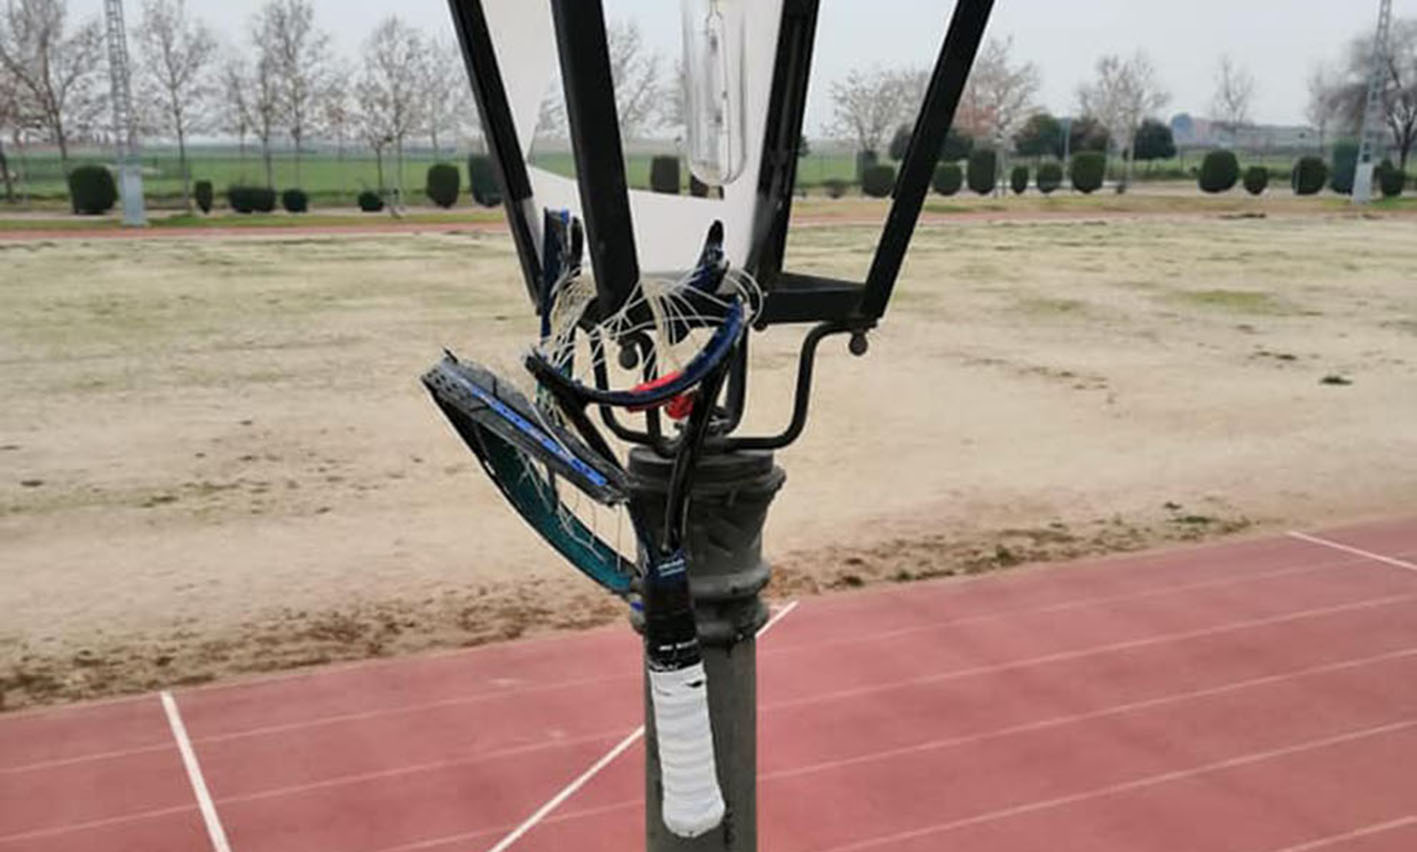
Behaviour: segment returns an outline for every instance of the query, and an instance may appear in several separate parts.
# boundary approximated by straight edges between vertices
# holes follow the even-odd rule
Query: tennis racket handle
[[[719,825],[725,813],[725,804],[718,783],[707,695],[707,680],[702,662],[684,668],[667,671],[648,670],[654,716],[663,797],[662,817],[667,830],[682,838],[698,837]]]

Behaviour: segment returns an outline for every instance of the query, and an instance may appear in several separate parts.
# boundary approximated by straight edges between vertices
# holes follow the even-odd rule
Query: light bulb
[[[746,163],[746,0],[682,0],[684,44],[686,142],[689,169],[703,183],[712,186],[725,186],[741,175]]]

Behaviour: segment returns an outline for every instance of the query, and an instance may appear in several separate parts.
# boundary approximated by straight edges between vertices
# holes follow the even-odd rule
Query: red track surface
[[[764,638],[760,650],[761,848],[774,852],[869,850],[983,852],[1410,852],[1417,847],[1417,521],[1350,527],[1310,539],[1283,537],[1019,572],[972,581],[914,585],[805,601]],[[616,629],[187,690],[173,696],[213,807],[205,819],[169,715],[158,695],[0,718],[0,852],[156,852],[212,849],[211,828],[219,825],[234,852],[443,852],[491,849],[637,728],[640,712],[637,643],[627,629]],[[631,850],[642,847],[641,750],[638,741],[507,847],[514,850]]]

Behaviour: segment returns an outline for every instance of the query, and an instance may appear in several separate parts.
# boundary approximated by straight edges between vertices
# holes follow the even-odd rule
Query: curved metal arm
[[[805,427],[810,405],[811,388],[817,350],[822,340],[829,336],[840,334],[853,334],[853,354],[864,354],[864,348],[859,347],[855,340],[864,340],[864,335],[873,325],[869,323],[851,322],[826,322],[814,326],[804,339],[800,352],[793,413],[792,418],[785,430],[775,436],[734,438],[730,437],[711,439],[706,443],[707,449],[716,452],[728,452],[744,450],[776,450],[790,445],[800,436]]]

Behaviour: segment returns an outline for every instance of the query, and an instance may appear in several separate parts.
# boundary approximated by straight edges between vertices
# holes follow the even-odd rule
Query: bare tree
[[[1383,118],[1404,169],[1417,138],[1417,19],[1408,18],[1393,22],[1387,60],[1385,65],[1382,92]],[[1329,90],[1328,101],[1335,117],[1345,128],[1355,133],[1361,128],[1366,102],[1368,79],[1372,63],[1374,45],[1370,36],[1358,36],[1351,42],[1342,71]]]
[[[246,154],[246,138],[253,124],[250,106],[247,101],[250,88],[249,71],[244,62],[236,56],[229,56],[223,63],[218,72],[218,85],[220,93],[220,111],[216,122],[221,128],[235,133],[238,139],[239,151],[244,164]]]
[[[403,142],[423,123],[420,87],[419,58],[423,51],[421,35],[394,14],[383,20],[365,41],[361,53],[363,72],[355,87],[355,97],[358,107],[359,134],[375,152],[381,191],[385,188],[383,169],[383,153],[391,146],[396,156],[397,175],[395,185],[398,198],[402,200]]]
[[[1334,109],[1331,96],[1335,86],[1332,72],[1326,65],[1318,64],[1312,69],[1307,81],[1309,99],[1306,108],[1306,118],[1317,131],[1318,135],[1317,144],[1318,150],[1322,155],[1326,142],[1327,130],[1334,117]]]
[[[1134,147],[1136,133],[1144,119],[1167,105],[1171,96],[1161,87],[1154,65],[1145,53],[1140,51],[1127,60],[1115,55],[1102,56],[1096,66],[1096,78],[1092,83],[1081,86],[1077,92],[1082,115],[1096,118],[1110,131],[1112,143],[1122,148],[1125,158],[1124,187],[1130,180],[1133,158],[1129,154]]]
[[[260,141],[266,186],[274,189],[272,142],[279,127],[282,114],[280,67],[273,50],[259,50],[256,62],[244,79],[245,90],[244,99],[251,132]],[[259,43],[260,33],[253,25],[252,38]]]
[[[991,39],[982,48],[965,87],[957,113],[956,126],[979,138],[992,140],[996,148],[1002,148],[1005,141],[1032,111],[1041,82],[1040,70],[1030,61],[1015,66],[1010,60],[1013,49],[1013,38],[1003,40]],[[928,84],[929,72],[923,75],[924,84]],[[924,89],[922,85],[919,99],[923,101]]]
[[[58,145],[62,163],[67,170],[69,141],[74,131],[94,123],[103,105],[100,92],[102,77],[102,33],[97,19],[85,21],[69,32],[65,0],[8,0],[0,24],[0,63],[52,141]]]
[[[6,201],[11,203],[15,201],[13,179],[4,145],[6,134],[12,134],[17,136],[23,124],[23,112],[19,88],[9,71],[4,66],[0,66],[0,179],[3,179]]]
[[[319,132],[328,138],[333,139],[336,145],[337,159],[342,160],[346,141],[349,137],[351,125],[355,119],[351,102],[351,94],[352,86],[348,81],[353,74],[336,61],[319,100],[318,123]]]
[[[330,37],[315,26],[313,4],[308,0],[270,0],[256,14],[252,27],[260,62],[273,70],[279,114],[278,122],[289,134],[294,148],[295,182],[299,184],[302,146],[318,114],[319,100],[324,92],[331,69]]]
[[[1237,63],[1228,53],[1220,58],[1215,80],[1216,86],[1211,105],[1212,116],[1234,141],[1240,129],[1248,125],[1251,119],[1250,113],[1256,90],[1256,80],[1248,70]]]
[[[184,0],[144,0],[142,19],[136,33],[139,47],[140,97],[155,126],[162,132],[175,138],[178,146],[184,208],[191,210],[190,176],[186,148],[187,135],[200,127],[207,102],[215,90],[210,67],[216,55],[217,43],[212,31],[203,24],[188,17]]]
[[[607,35],[612,79],[614,83],[616,106],[622,133],[626,138],[634,138],[660,125],[664,93],[660,82],[663,57],[656,52],[648,52],[637,22],[613,21],[607,26]]]
[[[455,44],[445,39],[428,42],[419,66],[420,78],[420,93],[424,101],[422,112],[430,142],[437,157],[440,150],[440,138],[456,137],[469,118],[466,114],[470,92],[470,84],[460,50]]]
[[[831,131],[839,137],[852,140],[858,151],[880,151],[890,135],[905,116],[911,96],[920,86],[917,73],[893,71],[874,68],[869,70],[854,69],[844,78],[832,83],[830,93],[834,109]]]

